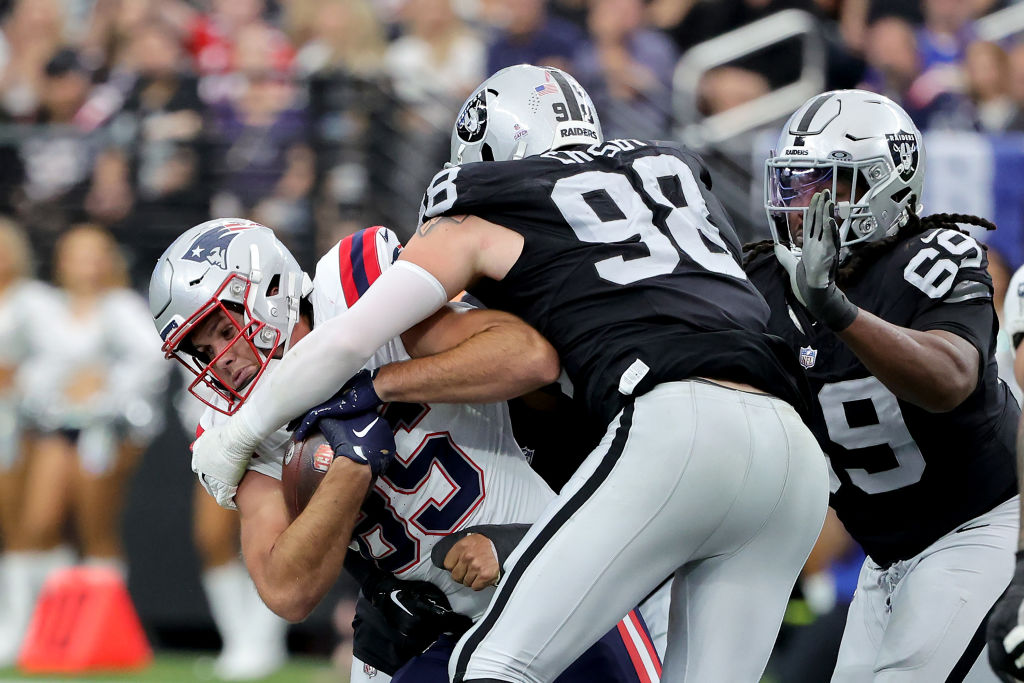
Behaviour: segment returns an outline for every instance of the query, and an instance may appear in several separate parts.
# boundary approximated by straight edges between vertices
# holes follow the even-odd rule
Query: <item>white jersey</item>
[[[123,289],[108,292],[87,315],[72,312],[66,296],[61,293],[40,299],[37,313],[46,323],[46,333],[38,338],[26,364],[21,382],[24,391],[26,408],[35,422],[43,429],[80,429],[102,422],[122,419],[133,432],[151,436],[159,426],[159,401],[165,387],[168,369],[162,358],[159,338],[153,328],[145,301],[134,291]],[[102,389],[85,400],[74,401],[69,396],[69,387],[78,375],[86,370],[103,375]]]
[[[532,523],[555,494],[532,469],[513,437],[507,406],[504,402],[491,404],[389,404],[384,412],[395,429],[397,459],[378,479],[363,506],[352,540],[359,552],[401,579],[428,581],[443,589],[454,609],[476,620],[488,604],[494,588],[475,591],[454,582],[448,572],[434,567],[429,556],[435,543],[446,535],[466,527],[484,524]],[[380,227],[363,230],[337,244],[318,262],[312,297],[315,321],[330,319],[347,309],[397,256],[400,243],[392,232]],[[279,430],[258,449],[249,469],[280,479],[283,461],[288,445],[288,433]],[[365,367],[372,368],[410,358],[398,337],[379,348]],[[225,417],[211,409],[205,413],[202,425],[215,424]],[[470,308],[463,304],[449,304],[462,310]]]

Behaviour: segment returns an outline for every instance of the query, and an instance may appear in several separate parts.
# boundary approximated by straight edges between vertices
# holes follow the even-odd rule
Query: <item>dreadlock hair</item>
[[[900,243],[933,228],[953,230],[967,235],[967,232],[957,224],[968,224],[984,228],[991,231],[996,229],[996,225],[987,219],[972,215],[948,213],[940,213],[922,217],[909,213],[907,222],[893,235],[877,241],[859,244],[849,248],[849,256],[837,272],[836,284],[841,287],[855,284],[875,261]],[[743,248],[745,266],[758,256],[773,250],[775,243],[771,238],[757,242],[745,244]],[[982,248],[988,249],[982,242]]]
[[[762,254],[773,251],[775,243],[773,239],[768,239],[755,242],[742,245],[742,250],[744,254],[743,265],[745,267],[756,258]]]

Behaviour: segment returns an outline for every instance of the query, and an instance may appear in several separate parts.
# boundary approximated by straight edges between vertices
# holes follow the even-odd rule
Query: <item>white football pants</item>
[[[999,680],[988,667],[987,655],[980,652],[985,639],[980,627],[987,613],[1009,583],[1014,572],[1019,520],[1019,502],[1016,496],[992,510],[958,527],[912,558],[882,569],[868,557],[862,567],[840,648],[832,683],[925,683],[962,681],[974,666],[970,681]]]
[[[781,399],[722,387],[699,379],[661,384],[623,410],[609,426],[604,438],[536,523],[505,564],[506,573],[483,617],[458,643],[448,669],[454,681],[489,678],[516,683],[544,683],[552,680],[668,575],[674,572],[667,652],[661,681],[757,683],[768,660],[795,580],[821,529],[828,499],[826,464],[818,445],[794,409]]]

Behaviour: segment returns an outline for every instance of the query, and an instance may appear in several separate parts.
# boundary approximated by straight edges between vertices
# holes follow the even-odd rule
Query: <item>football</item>
[[[284,459],[282,482],[286,504],[293,520],[304,509],[323,478],[334,458],[333,450],[321,432],[311,432],[302,442],[292,442]]]

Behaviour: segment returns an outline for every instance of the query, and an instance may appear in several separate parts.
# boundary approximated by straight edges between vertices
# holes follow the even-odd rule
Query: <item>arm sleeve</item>
[[[291,419],[333,396],[344,383],[363,366],[378,348],[444,306],[447,300],[444,288],[432,274],[414,264],[400,260],[382,275],[351,308],[319,325],[290,349],[272,374],[262,380],[236,415],[258,441],[264,439]]]

